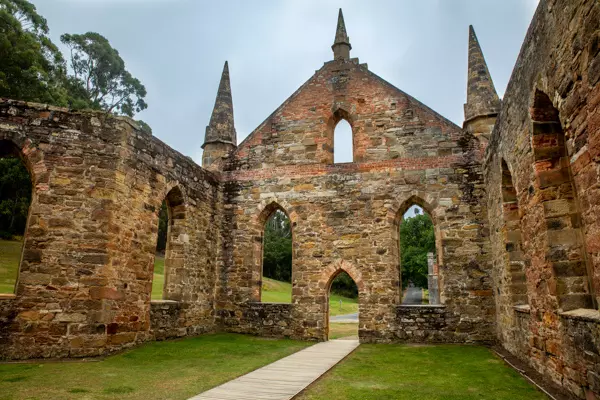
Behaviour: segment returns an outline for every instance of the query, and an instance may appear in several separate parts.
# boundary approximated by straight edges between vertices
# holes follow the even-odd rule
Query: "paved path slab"
[[[422,304],[422,289],[418,287],[408,287],[407,290],[406,294],[402,302],[403,305],[418,305]]]
[[[289,400],[326,372],[354,350],[359,344],[358,340],[331,340],[331,341],[319,343],[231,381],[193,397],[188,400]]]
[[[330,320],[329,318],[330,323],[358,323],[358,312],[354,313],[334,316],[330,316]]]

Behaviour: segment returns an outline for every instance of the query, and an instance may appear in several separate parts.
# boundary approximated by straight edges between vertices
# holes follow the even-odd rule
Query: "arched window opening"
[[[334,131],[334,163],[346,163],[354,161],[353,152],[353,137],[352,128],[346,119],[341,119],[337,124]]]
[[[153,277],[152,286],[152,300],[159,300],[163,299],[164,289],[164,271],[165,257],[167,242],[168,228],[169,220],[166,199],[162,204],[159,213],[159,223],[158,236],[155,256]]]
[[[409,207],[403,214],[399,229],[399,238],[402,291],[402,304],[408,305],[431,304],[440,304],[439,281],[439,269],[436,254],[436,245],[433,221],[422,208],[416,204]]]
[[[502,197],[504,224],[504,237],[505,247],[507,254],[507,271],[511,281],[509,286],[512,305],[524,305],[528,304],[526,279],[525,272],[525,262],[521,242],[521,236],[520,219],[517,195],[513,182],[512,176],[506,163],[503,159],[501,162],[502,174]]]
[[[291,303],[292,297],[292,232],[290,220],[285,212],[278,208],[276,208],[267,219],[264,226],[263,240],[262,269],[262,280],[261,301],[268,303]]]
[[[546,222],[548,248],[546,253],[548,262],[552,264],[558,288],[557,295],[559,308],[564,311],[580,308],[594,308],[593,287],[588,270],[589,268],[581,232],[581,216],[565,141],[565,137],[558,111],[553,105],[549,97],[543,92],[536,90],[531,110],[532,130],[532,146],[534,154],[537,184],[544,210]]]
[[[0,294],[14,294],[19,271],[32,194],[31,178],[27,169],[19,157],[19,151],[15,145],[7,141],[0,141]]]
[[[328,298],[329,309],[328,310],[328,339],[358,339],[358,323],[359,319],[358,294],[358,287],[355,281],[346,272],[342,270],[333,279],[329,287]]]
[[[176,264],[182,265],[184,256],[183,251],[183,224],[185,217],[185,209],[183,196],[181,192],[178,188],[173,188],[168,194],[163,202],[159,211],[158,234],[154,263],[151,300],[161,300],[165,299],[174,300],[178,300],[176,288],[170,287],[169,283],[172,279],[172,266]]]

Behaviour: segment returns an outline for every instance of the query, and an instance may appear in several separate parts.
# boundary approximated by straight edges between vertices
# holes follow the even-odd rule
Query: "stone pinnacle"
[[[230,80],[229,75],[228,63],[226,60],[223,70],[213,111],[209,124],[206,129],[205,141],[202,147],[209,143],[220,142],[225,143],[229,143],[236,145],[237,141],[234,123],[233,107]]]
[[[486,116],[498,114],[500,107],[500,100],[496,91],[478,40],[472,25],[469,28],[469,43],[468,66],[467,101],[464,107],[465,119],[467,121],[479,116]]]
[[[347,33],[341,7],[339,10],[338,19],[334,44],[332,45],[332,49],[334,53],[334,59],[340,59],[349,60],[349,53],[352,47],[349,40]]]

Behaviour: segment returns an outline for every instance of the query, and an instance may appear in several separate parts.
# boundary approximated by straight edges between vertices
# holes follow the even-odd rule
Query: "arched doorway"
[[[344,339],[358,339],[359,317],[358,286],[348,273],[343,270],[339,270],[331,281],[328,287],[327,301],[328,307],[327,313],[328,329],[327,336],[329,340]]]
[[[322,305],[324,320],[324,334],[323,338],[326,340],[332,339],[330,327],[330,317],[344,316],[336,319],[347,319],[348,321],[343,323],[354,324],[354,326],[335,326],[334,328],[339,328],[339,332],[335,334],[335,338],[342,338],[355,339],[360,330],[360,301],[365,291],[362,275],[359,269],[349,262],[339,259],[327,267],[321,272],[321,276],[319,282],[319,287],[322,291],[322,297],[325,301]],[[353,313],[355,317],[347,317]],[[339,300],[342,300],[341,310]],[[333,323],[342,323],[339,321],[333,321]]]

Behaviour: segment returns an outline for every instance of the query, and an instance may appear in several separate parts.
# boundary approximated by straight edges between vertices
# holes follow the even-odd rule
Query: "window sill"
[[[424,304],[402,304],[397,307],[406,308],[433,308],[431,309],[438,308],[446,308],[446,306],[442,304],[438,305]]]
[[[151,300],[151,304],[176,304],[180,303],[178,301],[168,300]]]
[[[516,305],[512,308],[517,312],[526,314],[530,314],[531,310],[529,305]]]
[[[7,293],[3,294],[0,294],[0,300],[6,300],[15,299],[16,297],[16,295],[11,293]]]
[[[579,308],[581,309],[576,309],[564,312],[560,312],[559,315],[564,318],[592,322],[600,323],[600,311],[593,309],[587,309]]]

